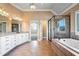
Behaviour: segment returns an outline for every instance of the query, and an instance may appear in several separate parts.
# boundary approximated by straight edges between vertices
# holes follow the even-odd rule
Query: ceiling
[[[34,3],[34,4],[36,7],[37,8],[33,10],[30,8],[30,4],[32,3],[12,3],[10,4],[22,11],[50,11],[57,15],[57,14],[61,14],[65,12],[71,8],[77,4],[71,3]]]

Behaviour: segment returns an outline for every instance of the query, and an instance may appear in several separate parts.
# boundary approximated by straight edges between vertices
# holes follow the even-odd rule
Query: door
[[[51,24],[49,20],[48,22],[48,40],[52,39],[51,38]]]
[[[38,40],[40,35],[40,22],[35,20],[34,20],[30,22],[30,39],[33,40]]]

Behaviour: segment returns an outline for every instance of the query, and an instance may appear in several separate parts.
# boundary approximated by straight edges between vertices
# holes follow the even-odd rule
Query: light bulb
[[[0,11],[1,12],[2,12],[1,8]]]
[[[30,7],[31,9],[35,9],[36,7],[33,3]]]
[[[3,14],[6,14],[5,10],[4,12],[3,10]]]
[[[7,16],[10,14],[6,13]]]

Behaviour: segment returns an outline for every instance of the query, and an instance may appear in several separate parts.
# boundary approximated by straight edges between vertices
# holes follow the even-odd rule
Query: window
[[[65,19],[61,19],[63,20],[59,20],[57,24],[58,24],[58,31],[65,31]]]
[[[79,32],[79,12],[77,15],[77,32]]]
[[[38,23],[33,23],[31,24],[32,30],[36,31],[38,27],[37,24]]]
[[[79,12],[78,10],[75,14],[75,34],[78,34],[79,36]]]

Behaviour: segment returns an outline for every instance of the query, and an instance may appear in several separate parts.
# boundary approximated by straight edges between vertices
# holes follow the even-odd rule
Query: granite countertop
[[[14,32],[11,32],[7,33],[0,33],[0,37],[11,35],[16,34],[28,33],[29,32],[22,32],[18,33]]]

